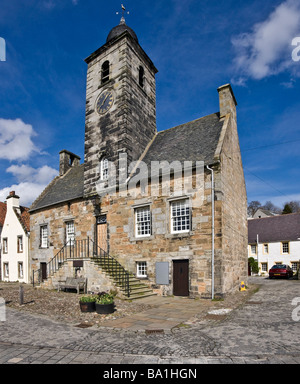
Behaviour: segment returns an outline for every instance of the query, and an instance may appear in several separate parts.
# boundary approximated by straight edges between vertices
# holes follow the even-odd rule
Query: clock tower
[[[126,25],[124,17],[122,17],[120,24],[111,30],[104,45],[94,52],[85,60],[88,65],[87,78],[86,104],[84,178],[84,192],[85,198],[96,194],[96,183],[101,177],[101,160],[113,162],[118,167],[119,153],[127,153],[128,163],[138,160],[157,132],[156,127],[156,92],[155,77],[157,70],[152,62],[140,45],[137,36],[133,30]]]

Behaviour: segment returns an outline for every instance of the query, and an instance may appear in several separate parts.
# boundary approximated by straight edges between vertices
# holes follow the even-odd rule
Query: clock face
[[[111,91],[104,91],[99,97],[96,103],[96,109],[99,114],[104,114],[112,107],[114,99],[113,100],[113,95]]]

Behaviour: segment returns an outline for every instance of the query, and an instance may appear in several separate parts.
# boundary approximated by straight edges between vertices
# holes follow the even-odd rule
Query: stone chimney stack
[[[231,113],[236,122],[236,108],[237,104],[232,88],[230,84],[226,84],[218,88],[219,95],[220,113],[220,118],[224,118],[227,114]]]
[[[59,160],[59,175],[62,176],[71,168],[80,165],[80,157],[66,150],[62,150],[59,154],[60,155]]]
[[[11,191],[7,197],[7,209],[9,209],[16,208],[19,212],[20,208],[20,204],[19,202],[20,198],[15,193],[15,191]]]

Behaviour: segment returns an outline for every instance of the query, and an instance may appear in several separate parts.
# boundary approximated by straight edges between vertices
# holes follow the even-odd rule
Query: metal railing
[[[71,259],[77,259],[92,258],[93,254],[93,244],[89,238],[81,240],[69,240],[51,260],[47,263],[45,267],[45,272],[41,268],[35,271],[32,271],[32,282],[33,286],[37,283],[39,284],[45,279],[57,272],[62,265],[67,261]]]
[[[129,282],[130,274],[117,260],[102,249],[98,245],[93,242],[93,246],[94,252],[93,260],[112,278],[119,287],[123,289],[127,297],[130,297],[130,289]]]
[[[59,250],[59,252],[46,264],[44,272],[41,268],[35,271],[32,271],[32,282],[33,288],[36,284],[40,284],[50,276],[57,272],[66,261],[71,260],[90,259],[100,266],[115,282],[124,291],[126,296],[130,297],[129,279],[130,275],[120,263],[97,245],[94,241],[89,238],[81,240],[71,240]]]

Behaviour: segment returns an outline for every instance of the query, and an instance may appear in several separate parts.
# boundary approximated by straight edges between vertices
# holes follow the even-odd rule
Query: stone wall
[[[224,138],[222,150],[220,157],[221,165],[221,171],[220,186],[222,193],[222,256],[221,269],[222,273],[221,280],[221,290],[224,292],[229,292],[233,290],[237,290],[242,280],[246,283],[248,276],[248,260],[247,249],[248,239],[247,216],[247,200],[245,183],[239,144],[236,122],[232,115],[227,115],[225,124],[226,126],[226,134]]]
[[[173,260],[189,260],[189,287],[191,296],[211,297],[211,252],[212,246],[211,225],[211,185],[210,174],[206,172],[203,182],[202,189],[195,194],[189,193],[180,197],[171,194],[156,196],[142,197],[139,188],[135,191],[136,198],[132,190],[127,196],[106,196],[101,203],[101,213],[107,215],[110,250],[110,254],[119,260],[122,265],[132,273],[136,273],[136,263],[143,261],[147,262],[148,277],[144,282],[161,295],[173,295]],[[192,207],[192,227],[190,233],[172,234],[170,227],[170,203],[177,199],[190,199]],[[150,236],[142,238],[136,237],[135,230],[135,209],[142,206],[150,206],[152,221],[152,231]],[[169,262],[169,284],[157,286],[156,281],[156,262]],[[216,230],[221,232],[221,209],[217,206],[216,223]],[[221,242],[216,241],[217,252],[221,253]],[[172,192],[173,180],[170,187]]]
[[[97,293],[110,290],[119,291],[118,287],[116,287],[108,277],[93,263],[88,260],[83,260],[83,267],[79,268],[75,268],[73,265],[73,261],[69,260],[68,262],[65,262],[63,266],[52,276],[47,279],[43,284],[43,288],[53,289],[57,289],[60,282],[66,281],[67,278],[74,277],[83,277],[87,279],[87,293]]]
[[[30,220],[31,235],[30,238],[30,260],[29,260],[31,272],[40,268],[40,263],[47,263],[55,256],[66,243],[66,223],[69,221],[74,221],[76,241],[89,238],[94,239],[96,221],[94,214],[94,206],[91,200],[81,200],[70,203],[61,204],[31,213]],[[47,224],[48,232],[48,248],[41,248],[40,239],[40,227]]]

